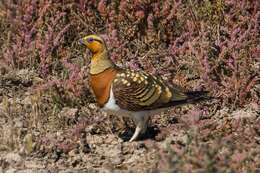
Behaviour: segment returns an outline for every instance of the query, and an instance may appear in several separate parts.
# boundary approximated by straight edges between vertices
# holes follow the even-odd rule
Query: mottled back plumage
[[[136,111],[149,110],[161,108],[170,106],[169,103],[173,103],[175,101],[186,100],[188,97],[183,90],[178,87],[171,87],[163,81],[160,77],[148,74],[144,72],[140,71],[134,71],[127,69],[121,69],[117,74],[114,80],[112,85],[116,102],[121,108],[132,111]]]

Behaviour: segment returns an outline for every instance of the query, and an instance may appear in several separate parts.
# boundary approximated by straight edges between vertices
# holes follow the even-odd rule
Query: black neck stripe
[[[93,38],[95,39],[92,40],[94,40],[102,44],[104,43],[101,41],[101,40]]]

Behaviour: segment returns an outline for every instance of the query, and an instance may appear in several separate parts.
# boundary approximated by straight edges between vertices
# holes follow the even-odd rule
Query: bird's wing
[[[148,110],[166,107],[171,106],[174,101],[182,101],[187,99],[188,97],[182,89],[176,86],[169,87],[162,79],[156,76],[151,75],[144,72],[125,69],[126,70],[120,70],[113,81],[112,88],[116,102],[121,108],[131,111],[137,111]]]

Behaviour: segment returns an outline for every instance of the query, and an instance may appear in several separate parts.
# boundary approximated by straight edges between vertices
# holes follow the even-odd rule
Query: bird
[[[137,140],[141,134],[145,133],[147,129],[147,124],[150,116],[169,108],[180,104],[191,103],[202,100],[207,98],[208,92],[206,91],[189,91],[187,92],[179,86],[175,84],[169,84],[159,76],[153,75],[141,70],[132,70],[128,68],[120,68],[110,58],[107,46],[103,38],[97,35],[92,34],[84,37],[79,40],[79,43],[89,49],[92,55],[90,59],[89,82],[90,87],[99,107],[104,111],[123,117],[130,117],[133,121],[136,127],[134,133],[129,141],[130,142]]]

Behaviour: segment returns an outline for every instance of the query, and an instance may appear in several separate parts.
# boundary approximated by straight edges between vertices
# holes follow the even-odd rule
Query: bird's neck
[[[104,50],[101,52],[94,53],[91,59],[90,70],[90,74],[95,75],[103,72],[107,69],[115,67],[115,65],[108,56],[108,54],[107,50]]]

